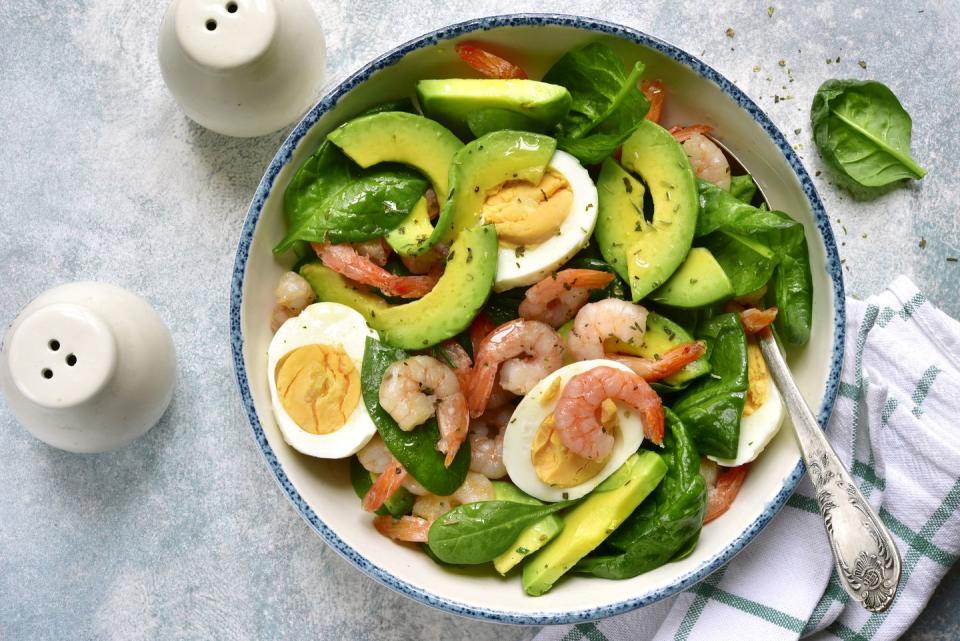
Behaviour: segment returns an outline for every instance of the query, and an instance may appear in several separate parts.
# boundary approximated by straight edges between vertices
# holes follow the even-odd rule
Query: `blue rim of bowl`
[[[633,596],[613,604],[564,612],[521,613],[475,606],[438,596],[425,589],[401,580],[372,563],[344,541],[318,517],[290,481],[269,444],[255,409],[244,362],[241,311],[244,278],[253,235],[265,202],[280,171],[289,161],[296,147],[312,126],[344,96],[378,71],[389,67],[412,51],[473,32],[513,26],[558,26],[585,30],[621,38],[665,54],[715,84],[745,110],[777,145],[799,181],[813,212],[816,225],[825,246],[827,271],[833,284],[834,312],[834,341],[828,378],[818,416],[820,427],[824,428],[833,408],[839,383],[843,353],[845,312],[842,272],[836,245],[825,209],[808,173],[784,136],[756,103],[730,81],[704,62],[673,45],[634,29],[590,18],[559,14],[524,14],[492,16],[469,20],[433,31],[400,45],[370,62],[337,84],[300,121],[282,144],[258,185],[241,232],[232,276],[229,318],[232,356],[239,392],[256,441],[277,482],[299,513],[332,548],[362,571],[382,584],[424,604],[452,613],[500,623],[531,625],[567,624],[593,620],[629,611],[665,598],[702,580],[726,563],[749,543],[780,509],[792,494],[805,470],[801,460],[785,479],[782,489],[757,518],[725,549],[664,587]]]

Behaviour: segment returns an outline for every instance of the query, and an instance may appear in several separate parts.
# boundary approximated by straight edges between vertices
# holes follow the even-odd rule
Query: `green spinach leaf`
[[[703,238],[703,246],[709,249],[733,285],[734,296],[742,296],[755,291],[767,284],[778,261],[773,251],[761,243],[743,235],[726,231],[718,231]]]
[[[674,404],[672,408],[680,420],[689,430],[700,453],[725,458],[736,458],[739,440],[740,423],[747,387],[747,352],[745,335],[737,315],[731,312],[712,317],[699,328],[698,337],[707,341],[711,374],[708,378],[691,386]]]
[[[379,404],[379,389],[386,369],[395,362],[402,360],[408,356],[404,350],[390,347],[373,338],[367,337],[361,372],[361,385],[364,404],[380,435],[392,454],[416,480],[431,493],[442,496],[451,495],[463,482],[470,465],[470,449],[468,440],[464,441],[449,468],[444,466],[444,455],[435,449],[440,436],[436,418],[431,419],[410,431],[401,430],[395,421]]]
[[[630,515],[604,543],[600,554],[587,557],[577,564],[575,571],[613,579],[629,578],[658,567],[672,560],[696,539],[700,531],[706,508],[706,484],[700,472],[699,454],[690,434],[680,419],[671,410],[665,410],[667,429],[664,436],[663,448],[657,451],[667,465],[667,472],[657,489]]]
[[[508,501],[497,500],[463,504],[446,513],[435,521],[429,529],[428,544],[435,556],[446,563],[461,564],[476,564],[491,561],[504,552],[513,544],[524,529],[550,514],[572,506],[579,501],[567,501],[544,505],[530,505]]]
[[[751,204],[757,192],[757,187],[752,177],[748,174],[736,176],[731,177],[730,193],[739,200],[747,204]]]
[[[927,173],[911,157],[912,120],[895,95],[888,87],[876,81],[828,80],[821,85],[813,100],[811,114],[815,142],[824,160],[837,171],[863,187],[880,187],[904,179],[921,179]]]
[[[649,102],[637,86],[645,66],[638,61],[629,69],[609,46],[597,41],[570,51],[558,60],[544,76],[543,81],[564,86],[571,93],[572,103],[570,110],[558,126],[558,147],[574,155],[584,164],[597,164],[612,153],[614,149],[629,137],[643,119],[649,109]]]

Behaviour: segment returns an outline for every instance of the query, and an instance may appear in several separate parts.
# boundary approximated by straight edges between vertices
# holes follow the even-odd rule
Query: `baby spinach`
[[[730,232],[744,236],[769,248],[777,260],[768,291],[769,302],[778,307],[776,326],[782,338],[790,343],[801,345],[808,341],[811,329],[813,288],[807,243],[802,225],[783,212],[752,206],[738,200],[728,192],[704,181],[698,181],[701,208],[695,234],[699,238],[718,231]]]
[[[470,503],[459,506],[441,516],[431,525],[428,536],[428,545],[435,556],[443,562],[457,564],[476,564],[491,561],[504,552],[514,543],[524,529],[550,514],[572,506],[579,501],[567,501],[544,505],[531,505],[509,501],[496,500]]]
[[[694,546],[701,527],[706,508],[706,484],[700,472],[699,455],[690,433],[679,418],[669,410],[665,410],[667,429],[664,436],[663,448],[657,451],[667,465],[667,473],[657,488],[617,529],[605,542],[601,554],[585,558],[576,565],[575,571],[613,579],[629,578],[658,567],[674,559],[689,546],[692,540]]]
[[[680,420],[689,430],[700,453],[725,458],[735,458],[737,453],[741,418],[747,386],[747,352],[745,335],[737,315],[730,312],[713,317],[700,326],[697,337],[706,340],[708,347],[708,357],[711,367],[711,376],[693,385],[673,404],[672,409]]]
[[[757,192],[757,187],[752,177],[748,174],[736,176],[731,177],[731,183],[729,192],[736,198],[744,203],[751,204]]]
[[[842,80],[828,80],[821,85],[813,99],[811,117],[815,142],[824,160],[842,175],[864,187],[880,187],[904,179],[921,179],[927,173],[911,157],[912,120],[892,91],[881,83],[874,81]]]
[[[323,187],[311,190],[312,184],[306,187],[312,196],[290,199],[299,201],[299,208],[287,216],[296,220],[296,224],[291,225],[286,236],[274,250],[275,254],[285,251],[298,240],[320,242],[328,239],[333,242],[359,242],[381,237],[399,225],[409,214],[428,186],[427,180],[416,171],[402,166],[382,164],[366,170],[347,170],[355,176],[337,183],[325,177],[317,178]]]
[[[776,256],[770,248],[748,237],[733,232],[718,231],[703,238],[703,246],[709,249],[731,282],[735,296],[742,296],[755,291],[767,284],[778,261]]]
[[[584,164],[597,164],[609,155],[630,136],[643,119],[649,109],[649,102],[637,86],[645,65],[637,61],[629,70],[616,53],[606,44],[594,42],[570,51],[558,60],[545,74],[542,81],[565,86],[571,94],[572,104],[569,112],[557,127],[558,148],[573,154]]]
[[[410,431],[401,430],[397,423],[379,404],[379,389],[386,369],[395,362],[402,360],[408,356],[404,350],[390,347],[373,338],[367,337],[361,372],[361,385],[364,404],[378,432],[392,454],[417,481],[433,494],[444,496],[452,494],[463,482],[469,469],[470,457],[469,440],[464,441],[449,468],[444,466],[444,455],[435,448],[440,437],[436,419],[431,419]]]

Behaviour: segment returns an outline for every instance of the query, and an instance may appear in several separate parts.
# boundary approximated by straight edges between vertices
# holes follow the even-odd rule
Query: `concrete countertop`
[[[260,459],[234,389],[227,335],[228,286],[236,240],[250,196],[285,132],[253,140],[227,139],[196,126],[181,113],[162,84],[154,51],[163,2],[17,0],[0,3],[0,319],[5,326],[38,292],[62,282],[84,279],[107,280],[146,295],[169,324],[178,350],[179,376],[174,401],[160,425],[133,445],[112,454],[76,457],[30,439],[0,404],[0,639],[76,639],[339,638],[458,639],[468,624],[471,638],[502,641],[532,637],[536,629],[473,623],[423,607],[374,583],[336,556],[293,511]],[[714,1],[596,3],[454,0],[440,4],[359,0],[348,3],[313,0],[327,34],[330,76],[352,69],[398,43],[443,25],[481,15],[522,11],[585,13],[645,30],[703,57],[760,103],[800,152],[812,172],[822,168],[811,143],[808,106],[819,83],[830,77],[877,78],[892,87],[914,118],[914,156],[931,172],[924,180],[869,202],[856,202],[829,183],[827,172],[815,179],[833,219],[849,294],[862,297],[878,291],[898,273],[907,273],[945,312],[960,317],[959,264],[945,258],[960,255],[960,165],[953,160],[960,123],[960,56],[948,35],[960,33],[960,4],[917,2],[802,3]],[[960,575],[955,567],[906,639],[915,641],[959,638]]]

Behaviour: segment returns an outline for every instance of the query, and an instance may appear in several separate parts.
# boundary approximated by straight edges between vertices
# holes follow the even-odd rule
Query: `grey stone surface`
[[[105,279],[146,295],[170,324],[178,352],[179,376],[174,402],[158,427],[130,447],[107,455],[77,456],[53,450],[27,436],[0,402],[0,639],[135,639],[286,638],[518,639],[531,637],[536,630],[471,623],[415,604],[372,582],[339,558],[294,513],[259,458],[238,401],[229,361],[226,316],[229,279],[236,239],[250,195],[283,134],[252,140],[224,139],[189,122],[172,102],[159,76],[154,47],[164,2],[9,0],[0,4],[0,319],[5,325],[37,293],[58,283],[80,279]],[[331,75],[351,68],[402,41],[444,24],[486,14],[544,10],[588,14],[640,28],[699,54],[758,100],[801,152],[811,170],[822,169],[811,142],[807,109],[818,84],[828,77],[878,78],[893,88],[915,119],[914,154],[931,172],[925,180],[867,203],[854,201],[821,176],[815,179],[834,221],[851,295],[875,293],[897,273],[908,273],[948,314],[960,315],[957,287],[960,265],[945,260],[960,253],[957,145],[960,55],[956,50],[960,11],[955,3],[858,2],[844,3],[654,1],[597,3],[459,0],[439,4],[358,0],[348,3],[314,0],[327,32]],[[954,571],[906,639],[927,640],[959,638],[960,575]]]

